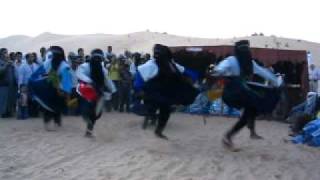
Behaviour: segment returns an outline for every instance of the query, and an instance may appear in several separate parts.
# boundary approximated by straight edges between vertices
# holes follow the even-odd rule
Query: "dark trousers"
[[[170,116],[171,112],[171,107],[167,105],[160,105],[159,108],[159,117],[157,126],[155,130],[155,133],[159,134],[163,134],[162,133],[166,126]]]
[[[87,125],[87,131],[93,131],[95,125],[97,120],[101,117],[102,113],[101,113],[98,115],[95,114],[96,102],[89,102],[84,99],[85,98],[79,97],[80,103],[80,107],[83,119],[86,121]]]
[[[39,107],[38,103],[30,98],[28,102],[28,108],[29,106],[28,111],[28,112],[31,117],[38,117],[39,115]],[[31,97],[30,95],[29,97]]]
[[[243,113],[236,124],[232,127],[230,131],[228,131],[227,136],[230,137],[234,136],[237,133],[244,127],[247,126],[251,132],[254,132],[255,130],[255,119],[257,115],[257,111],[255,109],[251,108],[245,108]]]
[[[88,117],[86,118],[87,124],[87,130],[92,131],[93,131],[94,127],[96,123],[96,121],[97,119],[92,117]]]
[[[142,127],[144,128],[142,129],[146,129],[148,126],[150,121],[151,121],[151,125],[156,125],[157,123],[158,116],[157,115],[157,109],[158,111],[157,107],[149,106],[147,106],[148,110],[146,111],[148,112],[146,116],[145,117]]]
[[[129,112],[130,100],[130,86],[124,86],[126,85],[122,86],[121,85],[120,92],[120,112],[123,112],[125,108],[126,112]]]
[[[101,117],[102,113],[101,113],[98,115],[95,114],[95,112],[91,112],[91,113],[84,115],[83,113],[83,118],[84,118],[87,124],[87,130],[92,131],[93,131],[95,125],[97,120]]]
[[[47,124],[53,119],[56,125],[61,126],[62,124],[61,116],[61,112],[51,112],[47,110],[44,110],[43,115],[44,115],[43,119],[45,124]]]
[[[118,91],[112,94],[112,98],[111,100],[112,106],[115,111],[118,111],[119,107],[119,93],[120,85],[120,81],[113,81],[114,84]]]
[[[19,106],[18,109],[18,119],[22,119],[23,120],[28,118],[28,107],[26,106]]]

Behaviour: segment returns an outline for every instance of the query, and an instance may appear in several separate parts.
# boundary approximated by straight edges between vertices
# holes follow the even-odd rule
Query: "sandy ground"
[[[243,149],[239,152],[228,152],[221,145],[220,141],[223,134],[236,120],[231,118],[210,117],[206,126],[203,125],[202,117],[183,114],[177,114],[173,115],[165,132],[171,140],[166,141],[155,138],[151,130],[141,131],[142,118],[128,114],[109,113],[104,115],[98,122],[96,131],[97,139],[91,140],[83,137],[84,131],[84,122],[79,118],[69,117],[65,118],[63,128],[56,132],[47,132],[43,130],[43,125],[40,119],[20,121],[12,119],[0,119],[0,180],[106,180],[110,179],[119,180],[133,179],[137,180],[166,179],[175,180],[184,179],[189,180],[193,179],[210,180],[277,180],[281,179],[292,180],[320,180],[319,162],[320,150],[314,148],[287,143],[283,141],[287,134],[287,125],[275,122],[265,121],[258,121],[257,126],[258,132],[266,139],[262,141],[253,141],[248,139],[248,130],[243,131],[235,138],[235,143]]]

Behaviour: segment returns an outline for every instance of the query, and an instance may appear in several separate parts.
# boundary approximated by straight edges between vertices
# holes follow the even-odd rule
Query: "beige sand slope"
[[[142,118],[133,115],[110,113],[105,115],[97,122],[97,140],[90,140],[83,137],[84,124],[80,118],[73,118],[69,117],[64,119],[64,127],[57,132],[47,132],[43,130],[41,120],[37,119],[21,121],[11,119],[7,120],[0,119],[0,180],[122,180],[167,180],[259,180],[319,180],[320,153],[319,149],[287,143],[283,141],[287,133],[287,125],[275,122],[261,121],[257,123],[258,132],[266,139],[262,141],[249,141],[248,136],[248,131],[244,130],[236,138],[236,143],[244,149],[237,153],[225,151],[220,144],[220,140],[225,130],[234,123],[236,119],[215,117],[208,118],[207,126],[203,126],[202,117],[183,114],[174,114],[165,132],[172,140],[165,141],[155,138],[151,130],[144,131],[140,129]]]
[[[129,50],[143,52],[150,52],[152,46],[156,43],[162,43],[170,46],[199,45],[230,45],[240,39],[250,39],[253,47],[289,49],[294,49],[311,51],[313,55],[315,64],[320,65],[320,44],[302,40],[281,38],[273,36],[254,36],[237,38],[227,39],[209,39],[185,37],[153,32],[139,32],[123,35],[111,35],[103,34],[81,35],[73,36],[75,35],[60,35],[48,33],[43,33],[36,37],[18,36],[13,36],[6,38],[0,40],[0,47],[6,47],[14,51],[34,51],[38,52],[39,48],[43,46],[47,47],[51,45],[61,45],[68,51],[76,51],[78,47],[83,47],[88,52],[94,48],[100,48],[105,49],[109,45],[113,46],[115,52],[120,53],[127,49]]]

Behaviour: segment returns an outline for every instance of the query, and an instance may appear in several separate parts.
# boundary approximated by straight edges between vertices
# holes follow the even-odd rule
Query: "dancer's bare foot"
[[[155,135],[159,138],[166,140],[169,140],[169,138],[161,133],[159,132],[155,132]]]
[[[229,137],[225,135],[222,140],[222,143],[224,147],[225,148],[230,151],[235,152],[237,152],[241,150],[239,149],[234,147],[234,145],[230,137]]]
[[[94,132],[87,130],[84,136],[84,137],[91,138],[95,138],[95,134],[94,136],[93,133]]]
[[[254,140],[263,140],[264,138],[263,137],[258,135],[259,134],[254,133],[250,135],[250,138]]]

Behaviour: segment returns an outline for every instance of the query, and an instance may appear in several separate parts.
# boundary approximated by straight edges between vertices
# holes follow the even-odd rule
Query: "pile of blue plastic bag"
[[[315,119],[317,120],[312,121],[304,126],[302,133],[301,133],[293,138],[292,141],[293,143],[298,144],[305,144],[316,147],[320,147],[320,119]]]
[[[232,108],[223,103],[222,99],[218,99],[212,102],[211,103],[209,110],[209,114],[214,115],[233,116],[236,117],[240,116],[240,111],[238,109]]]
[[[240,111],[236,109],[228,107],[228,106],[223,103],[222,99],[218,99],[214,101],[210,101],[206,95],[202,93],[196,98],[195,102],[185,109],[184,112],[194,114],[209,115],[213,115],[232,116],[236,117],[240,116]],[[223,106],[223,110],[222,108]]]

